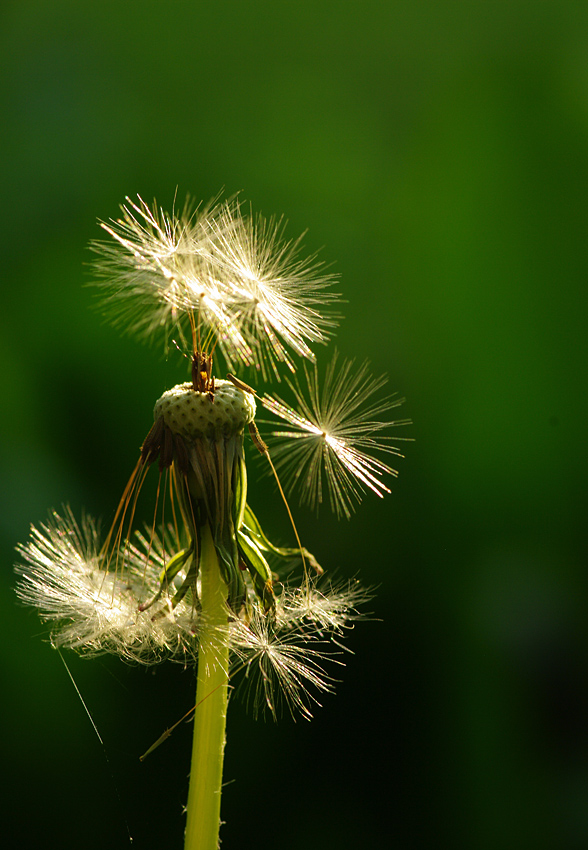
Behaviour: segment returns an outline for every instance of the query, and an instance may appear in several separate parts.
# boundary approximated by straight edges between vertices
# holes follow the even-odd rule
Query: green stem
[[[194,735],[187,809],[187,822],[185,836],[185,850],[217,850],[220,821],[221,791],[228,692],[228,662],[229,652],[227,634],[227,588],[222,580],[210,529],[207,525],[202,536],[200,571],[201,580],[200,595],[203,626],[199,634],[199,646],[196,707],[194,718]]]

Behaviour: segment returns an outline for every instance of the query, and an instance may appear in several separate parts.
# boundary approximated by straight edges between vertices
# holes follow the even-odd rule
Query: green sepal
[[[241,454],[236,460],[233,476],[233,485],[234,495],[232,508],[233,516],[233,522],[235,530],[239,531],[243,523],[245,514],[247,509],[247,474],[246,465],[244,459]]]
[[[241,530],[237,534],[239,549],[241,556],[247,567],[250,575],[257,595],[263,605],[267,612],[275,607],[275,599],[272,586],[272,577],[271,570],[268,563],[256,543]]]
[[[154,596],[146,603],[141,604],[140,608],[141,612],[147,610],[159,600],[164,592],[168,589],[170,584],[189,558],[194,552],[193,542],[190,546],[182,550],[172,557],[161,572],[160,577],[160,587]],[[181,587],[173,598],[172,603],[173,608],[180,601],[177,597],[179,593],[186,584],[188,579],[186,578]],[[188,573],[192,572],[192,566]]]
[[[246,602],[246,588],[244,579],[238,563],[239,554],[234,538],[228,541],[218,540],[214,540],[215,549],[217,554],[221,576],[228,589],[227,601],[232,610],[238,613]]]
[[[199,601],[197,593],[197,581],[199,570],[199,557],[193,557],[185,580],[171,600],[171,606],[173,610],[190,590],[193,596],[193,603],[194,607],[199,606]]]
[[[168,562],[160,574],[160,580],[162,587],[167,587],[183,567],[189,555],[193,553],[193,543],[190,546],[174,555]]]
[[[248,535],[257,545],[258,549],[271,552],[282,558],[302,557],[320,576],[324,571],[312,553],[305,548],[277,547],[267,538],[259,522],[248,504],[245,507],[242,527],[246,530]]]

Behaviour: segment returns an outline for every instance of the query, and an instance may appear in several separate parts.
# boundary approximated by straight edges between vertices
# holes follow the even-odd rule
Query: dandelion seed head
[[[397,474],[379,455],[401,453],[383,431],[408,421],[386,421],[388,412],[403,401],[391,398],[373,400],[386,379],[370,377],[366,363],[340,362],[336,353],[328,368],[321,395],[314,346],[328,342],[337,319],[330,309],[337,296],[331,289],[335,278],[315,256],[303,257],[301,240],[286,237],[284,220],[254,215],[235,199],[169,213],[138,198],[123,203],[121,218],[100,225],[110,241],[94,243],[105,304],[117,324],[145,337],[176,332],[184,346],[188,337],[193,351],[192,380],[167,390],[155,404],[155,421],[145,440],[103,546],[97,525],[89,516],[78,524],[68,508],[32,531],[28,542],[20,547],[18,595],[23,603],[35,606],[50,628],[52,644],[88,654],[111,652],[127,660],[150,664],[166,658],[195,661],[199,654],[204,665],[220,663],[226,676],[226,650],[232,650],[231,678],[241,672],[244,687],[257,712],[265,707],[276,715],[281,704],[308,719],[321,694],[333,692],[335,680],[324,670],[326,662],[337,664],[341,637],[360,616],[357,607],[371,596],[355,582],[334,585],[309,579],[308,566],[322,572],[314,556],[303,547],[287,504],[298,548],[276,547],[269,541],[247,502],[247,476],[243,440],[247,424],[258,448],[268,454],[254,424],[258,394],[237,378],[218,381],[212,372],[213,355],[221,354],[229,368],[250,366],[265,380],[279,376],[283,366],[295,373],[297,357],[304,361],[305,388],[296,377],[288,380],[295,404],[265,393],[261,404],[289,427],[275,430],[274,467],[284,469],[287,483],[299,485],[302,500],[317,508],[327,494],[334,511],[347,517],[364,492],[390,493],[384,476]],[[152,524],[143,533],[133,528],[139,494],[148,471],[158,460],[159,476]],[[300,588],[280,584],[269,563],[270,557],[302,560],[305,578]],[[207,606],[209,569],[226,589],[220,602]]]

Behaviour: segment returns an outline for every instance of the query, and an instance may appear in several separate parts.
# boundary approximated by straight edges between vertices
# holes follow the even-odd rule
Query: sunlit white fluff
[[[358,607],[372,599],[372,593],[361,586],[357,580],[337,584],[319,586],[313,582],[305,583],[297,588],[286,588],[280,597],[277,608],[277,623],[284,628],[291,628],[306,624],[312,624],[320,634],[342,633],[344,629],[349,628],[354,621],[365,616],[358,611]]]
[[[323,273],[323,265],[313,256],[301,258],[302,236],[294,240],[284,237],[285,221],[281,219],[267,219],[258,214],[243,215],[241,207],[234,204],[223,204],[211,224],[212,256],[222,269],[221,276],[230,293],[232,314],[242,333],[254,350],[256,364],[266,378],[269,369],[277,373],[276,364],[283,361],[293,372],[295,368],[290,351],[314,362],[315,357],[310,345],[327,341],[336,320],[321,313],[325,305],[338,297],[328,290],[335,276]]]
[[[230,644],[236,658],[234,668],[236,672],[244,669],[244,687],[256,714],[265,707],[276,716],[283,703],[293,715],[298,712],[307,719],[312,718],[312,704],[319,706],[318,694],[332,692],[334,688],[334,681],[325,673],[323,663],[334,660],[326,645],[318,642],[319,634],[301,625],[283,629],[262,611],[257,603],[253,608],[247,621],[236,618],[231,625]]]
[[[95,265],[104,294],[104,305],[118,326],[140,336],[149,338],[161,330],[167,338],[174,328],[182,340],[186,331],[186,318],[189,313],[194,315],[202,342],[217,342],[229,364],[252,361],[252,351],[234,322],[234,317],[230,311],[228,294],[225,284],[220,280],[211,254],[212,244],[210,240],[213,223],[227,203],[209,205],[191,212],[188,205],[181,215],[165,212],[154,203],[152,208],[138,196],[137,204],[128,197],[121,207],[122,218],[100,225],[116,242],[95,241],[91,246],[102,257]]]
[[[36,608],[41,617],[52,624],[51,638],[54,645],[92,654],[111,652],[129,660],[151,663],[171,654],[193,655],[195,651],[194,634],[198,627],[197,617],[189,605],[181,604],[173,611],[164,609],[161,616],[154,619],[151,612],[139,612],[139,605],[155,593],[159,585],[159,560],[155,545],[152,558],[127,559],[124,572],[107,570],[100,555],[99,540],[96,524],[92,518],[86,516],[79,525],[68,509],[61,516],[54,512],[50,522],[37,528],[32,527],[29,542],[17,547],[23,562],[15,567],[21,577],[16,591],[21,601]]]
[[[326,342],[335,319],[322,315],[322,308],[337,296],[327,290],[334,276],[321,273],[321,265],[314,257],[300,258],[301,239],[289,240],[284,237],[284,222],[243,214],[241,204],[234,200],[215,203],[191,213],[188,207],[181,215],[166,213],[154,203],[152,209],[139,197],[136,203],[127,198],[120,219],[100,225],[116,242],[95,242],[92,247],[102,256],[96,265],[105,295],[104,303],[120,327],[149,338],[162,329],[168,335],[175,327],[182,340],[186,332],[186,316],[193,315],[200,349],[211,350],[217,345],[229,367],[253,366],[267,379],[272,373],[279,377],[277,364],[283,363],[294,372],[293,354],[313,360],[312,344]]]
[[[138,533],[120,549],[117,569],[115,555],[106,566],[95,521],[86,516],[79,525],[68,508],[60,515],[54,512],[49,523],[31,529],[30,541],[18,547],[22,562],[15,567],[20,576],[16,592],[23,603],[34,606],[43,620],[50,624],[52,644],[87,654],[113,653],[126,660],[152,665],[166,658],[196,662],[199,634],[205,623],[187,596],[173,609],[164,595],[156,606],[142,612],[139,607],[159,590],[161,570],[174,553],[173,531]],[[329,644],[332,636],[340,636],[342,629],[359,617],[356,606],[370,598],[358,585],[350,583],[347,587],[319,589],[313,584],[298,588],[283,587],[274,612],[266,612],[252,592],[246,610],[239,616],[227,610],[227,626],[219,632],[219,646],[227,641],[233,655],[232,674],[242,673],[256,712],[264,706],[276,714],[282,704],[310,719],[312,706],[319,705],[318,694],[333,691],[333,681],[324,669],[325,662],[340,663],[332,655],[340,649]]]
[[[323,502],[326,487],[333,510],[349,518],[355,502],[360,500],[362,492],[368,490],[381,497],[390,491],[382,479],[385,473],[396,477],[397,471],[372,453],[382,452],[401,457],[400,448],[390,443],[391,437],[380,434],[384,429],[409,424],[409,420],[384,421],[379,417],[403,403],[403,399],[385,398],[379,401],[371,401],[371,397],[387,382],[385,377],[371,378],[367,362],[359,365],[353,360],[340,363],[336,352],[327,370],[323,388],[319,389],[317,370],[305,368],[306,388],[302,388],[299,382],[288,382],[295,396],[296,408],[277,396],[264,395],[262,402],[264,407],[291,425],[294,430],[271,432],[277,443],[270,448],[276,468],[284,470],[286,483],[299,486],[302,500],[314,508]],[[408,438],[396,437],[396,441]]]

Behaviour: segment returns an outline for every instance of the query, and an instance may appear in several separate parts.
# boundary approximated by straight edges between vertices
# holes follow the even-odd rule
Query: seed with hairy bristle
[[[214,393],[201,393],[194,390],[191,382],[182,383],[165,392],[155,404],[154,413],[155,420],[163,416],[165,424],[175,433],[191,439],[204,436],[213,437],[221,435],[230,436],[241,432],[254,419],[256,408],[255,401],[252,395],[244,392],[228,381],[216,379]]]

